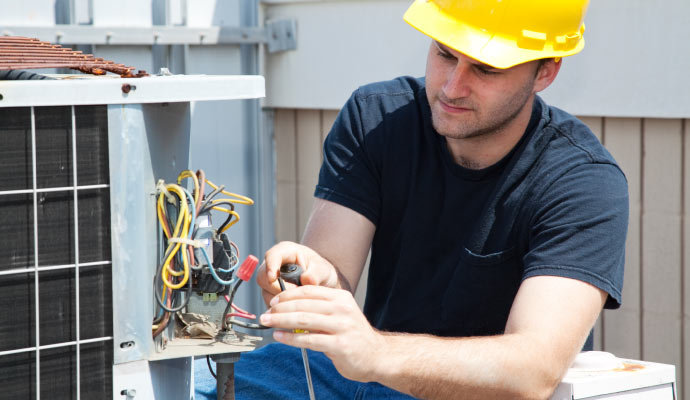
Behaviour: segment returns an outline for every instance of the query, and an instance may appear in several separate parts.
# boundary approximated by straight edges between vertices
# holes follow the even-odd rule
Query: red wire
[[[226,319],[232,317],[238,317],[248,319],[252,319],[252,320],[256,318],[256,316],[252,314],[236,313],[230,313],[226,315]]]
[[[237,313],[230,313],[226,315],[226,318],[230,316],[236,316],[250,319],[254,319],[257,317],[253,314],[248,312],[249,311],[244,310],[234,304],[234,303],[230,305],[233,309],[237,311]],[[224,295],[225,300],[229,303],[230,300],[228,295]]]

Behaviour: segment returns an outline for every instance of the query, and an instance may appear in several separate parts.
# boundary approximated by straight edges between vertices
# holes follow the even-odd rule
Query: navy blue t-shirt
[[[454,162],[445,145],[445,138],[436,133],[431,124],[431,113],[422,79],[404,77],[361,87],[354,93],[339,114],[325,142],[323,163],[315,196],[346,206],[371,220],[377,226],[373,242],[364,312],[373,326],[382,330],[450,336],[490,335],[503,333],[513,300],[522,281],[532,276],[549,275],[573,278],[589,283],[608,293],[607,308],[619,308],[623,279],[624,249],[628,217],[628,195],[625,177],[613,159],[587,127],[574,117],[537,99],[531,121],[521,140],[509,154],[496,164],[481,170],[466,169]]]

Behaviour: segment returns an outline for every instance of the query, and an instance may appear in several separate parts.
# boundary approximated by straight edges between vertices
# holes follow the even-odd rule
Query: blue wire
[[[194,204],[193,203],[193,198],[190,193],[187,189],[182,187],[182,189],[185,193],[186,195],[186,199],[189,204],[189,208],[191,216],[190,228],[188,234],[188,239],[191,239],[192,232],[195,225],[196,212],[196,208]]]
[[[219,271],[226,273],[230,272],[234,272],[239,266],[240,265],[238,257],[237,258],[235,254],[235,259],[237,260],[235,264],[226,270],[224,269],[218,268]]]
[[[217,274],[211,263],[205,248],[201,247],[200,248],[201,252],[202,251],[203,256],[204,256],[209,267],[209,269],[213,277],[216,282],[222,285],[231,285],[237,281],[237,278],[232,278],[231,280],[227,281],[223,281]],[[221,270],[223,272],[227,272],[229,271],[225,271]],[[235,267],[232,268],[236,268],[236,265]]]

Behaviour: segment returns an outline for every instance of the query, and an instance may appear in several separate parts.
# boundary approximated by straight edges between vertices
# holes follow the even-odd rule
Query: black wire
[[[222,199],[223,200],[219,200],[214,203],[206,205],[201,207],[199,214],[200,215],[210,212],[212,208],[220,205],[225,205],[229,206],[231,211],[234,211],[235,209],[234,203],[228,200]]]
[[[229,297],[229,300],[223,313],[223,330],[226,331],[230,329],[226,319],[228,319],[226,317],[229,313],[236,293],[243,280],[240,279],[234,286]]]
[[[223,232],[223,230],[231,221],[233,217],[233,215],[231,214],[229,214],[226,220],[221,225],[218,229],[217,232]]]
[[[235,325],[246,328],[253,329],[269,329],[271,328],[260,324],[248,323],[231,319],[227,319],[227,315],[228,315],[234,299],[235,294],[240,285],[244,281],[240,280],[235,284],[232,290],[229,299],[229,301],[223,313],[223,331],[230,330],[230,325]]]
[[[232,320],[228,320],[228,324],[231,325],[235,325],[246,328],[251,329],[271,329],[271,327],[268,327],[260,324],[248,323],[243,322],[231,319]]]
[[[213,371],[212,366],[210,360],[210,355],[206,355],[207,363],[209,370],[213,377],[217,379],[217,376],[215,372]]]
[[[209,195],[205,196],[204,195],[204,200],[202,202],[199,214],[201,214],[202,210],[204,210],[206,207],[214,197],[218,195],[223,189],[224,191],[224,187],[225,186],[221,185],[217,187],[219,188],[213,190]]]
[[[158,304],[162,309],[170,313],[174,313],[180,311],[185,308],[188,304],[192,294],[192,276],[188,277],[187,293],[181,305],[177,307],[169,308],[163,303],[160,288],[165,285],[162,279],[161,273],[165,262],[174,248],[175,247],[170,245],[157,268],[153,283],[155,297]],[[168,221],[169,228],[172,229],[175,225],[169,217],[173,214],[168,211],[174,210],[177,218],[181,218],[180,212],[182,199],[175,193],[171,194],[178,199],[177,203],[166,202]],[[185,257],[185,246],[180,246],[182,247],[176,256],[177,261],[181,266],[183,263],[182,257]],[[174,305],[177,292],[173,289],[170,294],[171,298],[171,306]]]
[[[187,294],[184,298],[183,302],[180,306],[173,308],[169,308],[163,303],[161,299],[162,293],[159,292],[159,285],[154,284],[155,297],[160,307],[164,310],[171,313],[175,313],[182,310],[187,306],[189,301],[192,294],[192,280],[190,276],[188,279]],[[170,294],[172,296],[178,293],[174,291]],[[174,300],[170,302],[173,304]]]
[[[173,247],[170,247],[166,252],[163,258],[157,269],[153,284],[154,286],[154,292],[157,302],[162,309],[169,312],[174,313],[181,310],[186,307],[188,303],[192,293],[192,278],[188,276],[187,295],[184,299],[183,303],[179,307],[173,308],[169,308],[163,303],[161,299],[162,295],[159,290],[159,286],[164,286],[161,275],[162,269],[166,259],[168,258]],[[173,290],[171,297],[177,293]],[[172,298],[171,303],[172,305],[174,302],[174,298]],[[160,285],[156,283],[160,278]]]
[[[213,206],[214,207],[221,205],[225,205],[229,207],[231,211],[235,211],[235,207],[233,203],[228,200],[221,200],[215,203],[214,203],[207,208],[209,209],[203,209],[203,206],[200,212],[201,213],[210,212]],[[234,216],[230,213],[223,223],[217,230],[218,233],[222,232],[225,227],[231,222]]]

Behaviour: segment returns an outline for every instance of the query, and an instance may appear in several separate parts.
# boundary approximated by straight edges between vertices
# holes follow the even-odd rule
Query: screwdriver
[[[283,281],[287,281],[301,287],[300,279],[303,272],[302,267],[296,264],[283,264],[280,269],[280,273],[278,279],[281,291],[285,291],[285,286]],[[301,352],[308,386],[310,400],[315,400],[315,395],[310,371],[308,355],[305,348],[301,348]],[[304,331],[298,329],[293,332],[300,333]]]

